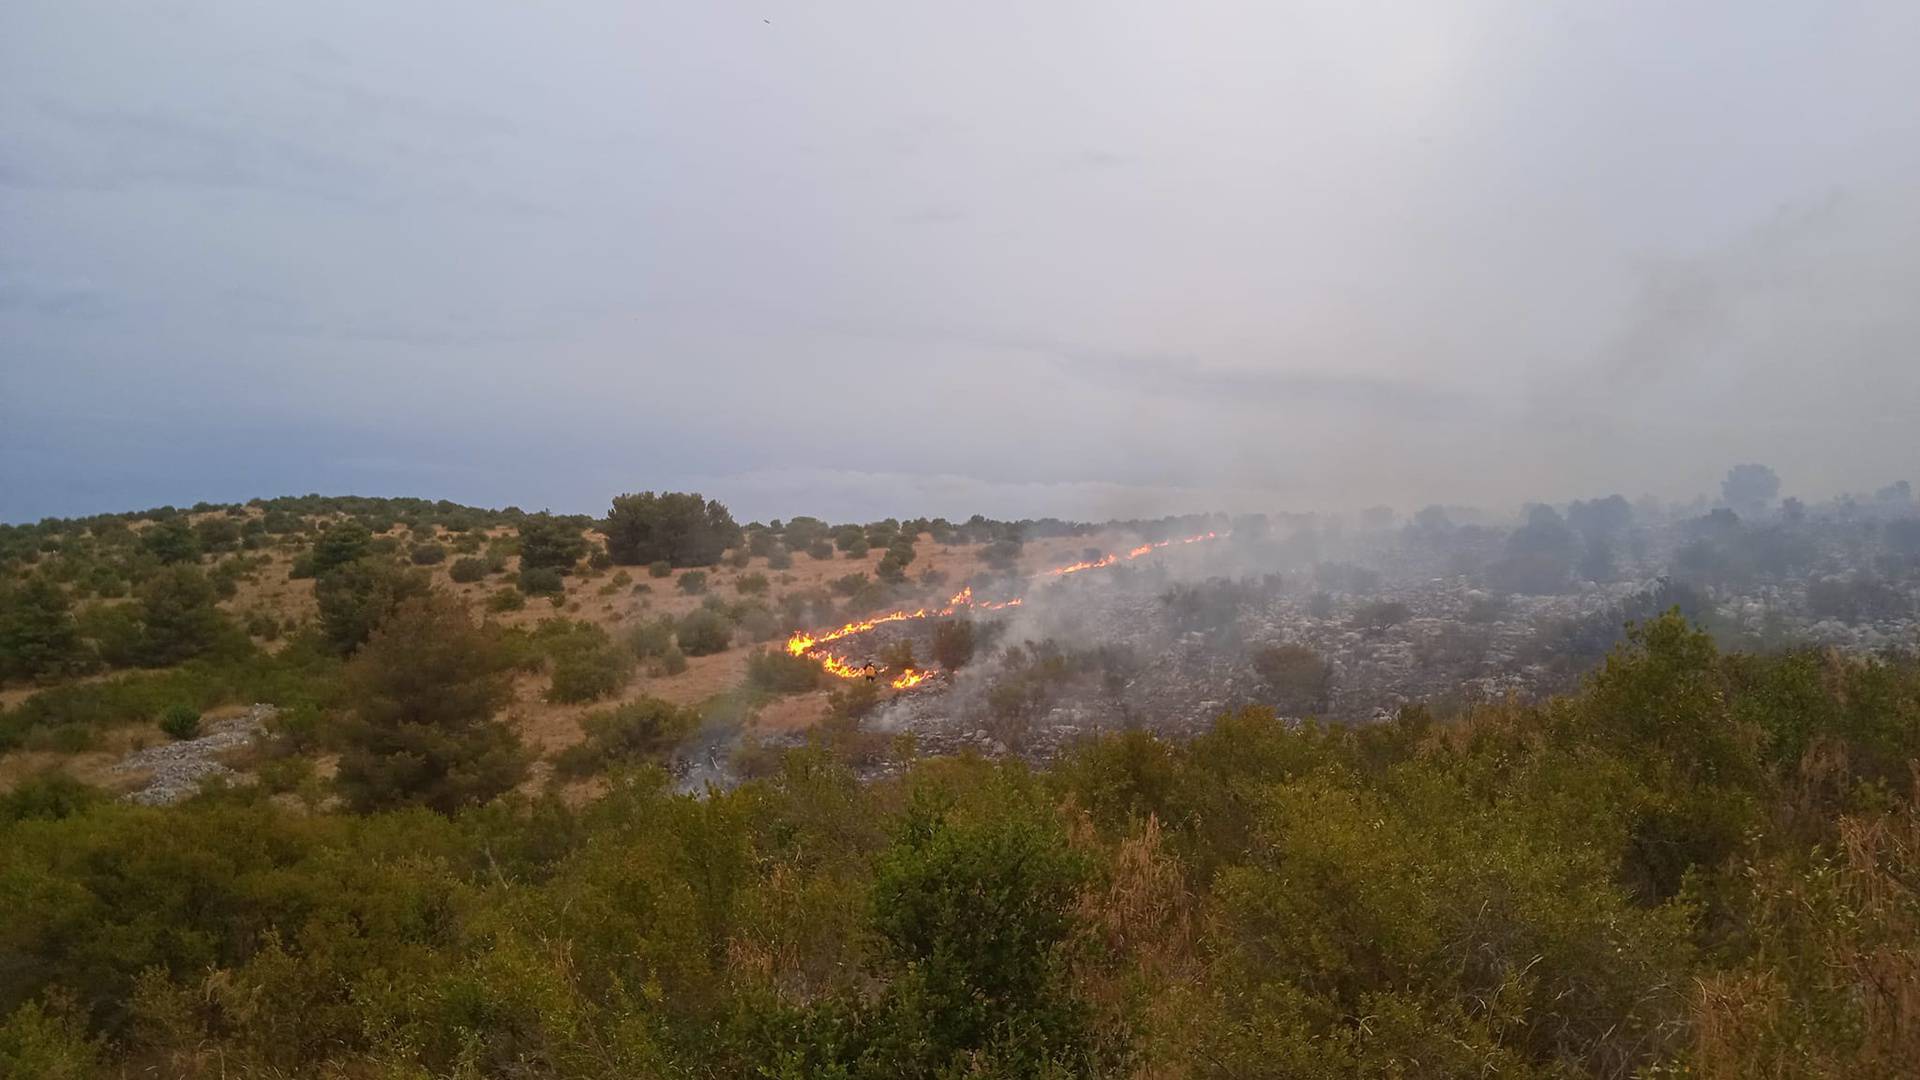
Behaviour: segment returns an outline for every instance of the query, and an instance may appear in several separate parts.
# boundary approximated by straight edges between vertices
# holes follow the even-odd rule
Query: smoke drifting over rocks
[[[1640,505],[1614,498],[1541,506],[1506,520],[1435,507],[1404,521],[1377,509],[1356,524],[1330,519],[1207,518],[1219,541],[1164,549],[1136,562],[1098,566],[1062,576],[974,583],[983,597],[998,589],[1024,595],[1021,607],[972,617],[981,646],[973,661],[887,703],[866,722],[872,730],[913,735],[920,750],[1049,757],[1079,737],[1136,726],[1175,736],[1198,732],[1224,711],[1262,704],[1291,717],[1364,724],[1416,703],[1436,711],[1569,689],[1639,622],[1676,606],[1730,648],[1826,647],[1857,654],[1920,649],[1920,520],[1898,484],[1876,496],[1842,498],[1815,508],[1766,498],[1743,518],[1729,507]],[[924,658],[935,619],[879,626],[858,647],[877,656],[906,641]]]

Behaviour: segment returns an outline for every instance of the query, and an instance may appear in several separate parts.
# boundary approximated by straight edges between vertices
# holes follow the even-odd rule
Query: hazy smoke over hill
[[[1747,4],[1607,5],[1589,11],[1473,3],[1383,7],[987,5],[939,15],[882,3],[787,11],[586,3],[565,10],[359,3],[296,11],[194,3],[153,10],[30,1],[0,13],[0,518],[314,490],[407,493],[588,512],[635,485],[707,489],[750,516],[1045,513],[1089,519],[1191,510],[1515,502],[1574,489],[1685,496],[1711,488],[1727,461],[1768,460],[1804,494],[1871,487],[1915,452],[1908,419],[1920,409],[1920,319],[1905,296],[1920,246],[1920,103],[1908,54],[1920,10],[1895,2],[1762,10]]]

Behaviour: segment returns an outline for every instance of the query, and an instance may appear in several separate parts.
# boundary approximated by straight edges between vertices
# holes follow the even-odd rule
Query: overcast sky
[[[1732,462],[1766,461],[1803,496],[1920,478],[1920,4],[1911,3],[1004,3],[230,3],[9,0],[0,6],[0,520],[321,491],[597,512],[620,490],[699,488],[747,517],[993,514],[1100,518],[1203,509],[1320,509],[1711,491]]]

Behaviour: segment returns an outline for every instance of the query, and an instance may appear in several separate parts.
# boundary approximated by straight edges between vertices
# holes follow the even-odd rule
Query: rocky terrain
[[[264,731],[266,723],[277,711],[273,705],[255,704],[242,715],[213,723],[207,732],[199,737],[156,745],[131,753],[112,768],[114,772],[126,774],[147,774],[145,785],[123,796],[126,801],[144,805],[170,805],[196,794],[208,780],[217,777],[235,777],[236,773],[219,759],[222,755],[249,745]]]
[[[1559,590],[1534,594],[1490,589],[1484,574],[1462,569],[1461,546],[1412,543],[1406,533],[1357,538],[1345,547],[1346,562],[1284,573],[1239,573],[1223,555],[1194,572],[1086,574],[1043,590],[1004,624],[1001,646],[1037,641],[1064,653],[1067,672],[1047,679],[1017,718],[995,708],[994,691],[1017,676],[1002,652],[888,703],[874,724],[884,730],[913,733],[922,751],[1014,752],[1040,761],[1086,733],[1133,725],[1176,736],[1203,730],[1220,712],[1252,704],[1274,705],[1285,715],[1313,715],[1344,723],[1380,719],[1415,701],[1443,710],[1490,700],[1568,690],[1624,636],[1625,625],[1677,605],[1731,649],[1817,647],[1857,656],[1920,651],[1920,576],[1887,573],[1884,555],[1826,529],[1815,533],[1794,573],[1686,576],[1682,551],[1697,523],[1643,530],[1609,582],[1570,580]],[[1331,674],[1328,695],[1312,709],[1287,708],[1249,662],[1255,649],[1277,644],[1303,645],[1325,661]],[[1869,579],[1875,606],[1836,616],[1814,594]],[[905,626],[875,631],[874,650],[922,632]],[[1013,650],[1014,667],[1034,654]]]

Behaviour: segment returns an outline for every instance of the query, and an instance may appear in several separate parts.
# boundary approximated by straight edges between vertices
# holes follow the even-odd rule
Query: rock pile
[[[264,730],[265,722],[278,712],[273,705],[254,704],[243,715],[214,723],[208,733],[197,738],[166,743],[137,751],[115,765],[112,771],[124,773],[152,772],[145,786],[123,797],[126,801],[151,806],[169,805],[194,795],[210,777],[237,775],[215,758],[223,752],[247,745]]]

